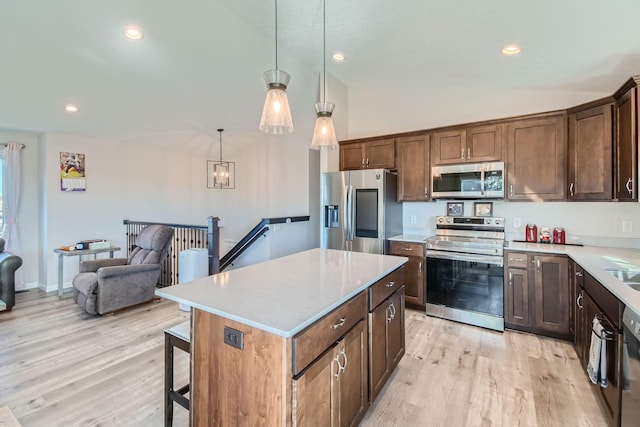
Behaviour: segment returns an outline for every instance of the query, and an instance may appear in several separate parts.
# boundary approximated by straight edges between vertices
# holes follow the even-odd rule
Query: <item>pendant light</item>
[[[231,189],[235,188],[235,162],[223,161],[222,150],[222,133],[225,129],[216,129],[219,133],[220,156],[218,161],[208,161],[209,181],[208,188],[221,189]]]
[[[323,70],[322,77],[323,81],[321,102],[315,104],[317,116],[314,131],[312,138],[311,148],[319,150],[322,149],[335,149],[338,145],[332,120],[332,114],[336,104],[330,102],[326,102],[325,98],[327,90],[326,71],[326,0],[323,0]]]
[[[277,134],[292,133],[293,127],[286,89],[290,79],[290,75],[284,71],[278,69],[277,28],[277,0],[275,0],[275,69],[266,71],[263,76],[268,88],[259,127],[260,130],[267,133]]]

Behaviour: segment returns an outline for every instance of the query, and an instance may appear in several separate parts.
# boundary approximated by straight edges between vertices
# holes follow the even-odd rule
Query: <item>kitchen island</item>
[[[322,249],[307,251],[203,278],[188,283],[156,290],[156,295],[192,306],[191,355],[191,425],[294,425],[301,424],[328,425],[332,420],[342,425],[363,417],[372,396],[368,381],[373,371],[382,370],[387,377],[404,353],[404,295],[402,266],[407,258]],[[376,307],[382,308],[382,335],[374,329]],[[372,345],[385,340],[390,349],[368,351]],[[370,359],[373,354],[389,355],[390,360]],[[377,335],[375,340],[367,339],[373,334]]]

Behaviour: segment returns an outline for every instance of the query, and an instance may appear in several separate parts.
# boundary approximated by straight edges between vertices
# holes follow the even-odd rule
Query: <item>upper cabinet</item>
[[[395,139],[383,139],[378,140],[359,142],[348,142],[340,143],[340,170],[377,169],[396,169],[395,158],[396,154],[395,149]]]
[[[613,100],[602,105],[589,107],[574,112],[570,111],[568,118],[568,152],[567,175],[567,199],[572,200],[612,200],[613,193]]]
[[[506,199],[511,200],[531,200],[535,201],[550,200],[565,200],[566,162],[566,133],[565,128],[566,116],[564,112],[544,117],[536,117],[518,120],[507,124],[507,190]]]
[[[429,190],[430,176],[429,147],[430,136],[427,134],[413,137],[404,137],[397,140],[398,155],[397,158],[398,180],[398,201],[426,201],[430,199],[430,188]]]
[[[440,132],[434,134],[431,150],[432,160],[433,165],[455,164],[469,162],[500,161],[503,159],[503,126],[500,124],[490,124]]]
[[[637,180],[637,150],[638,124],[637,85],[640,81],[640,76],[633,76],[614,96],[616,100],[614,111],[616,122],[615,155],[614,159],[615,170],[614,197],[621,201],[638,201]]]

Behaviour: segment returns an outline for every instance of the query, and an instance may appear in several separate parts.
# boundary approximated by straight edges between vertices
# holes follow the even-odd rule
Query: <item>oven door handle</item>
[[[456,253],[449,252],[433,251],[427,250],[426,257],[429,258],[435,258],[449,260],[456,260],[472,262],[476,262],[496,265],[502,267],[504,263],[503,257],[490,256],[486,256],[474,254]]]

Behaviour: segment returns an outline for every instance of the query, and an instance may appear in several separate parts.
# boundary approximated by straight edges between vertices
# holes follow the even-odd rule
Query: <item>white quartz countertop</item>
[[[640,292],[628,286],[607,271],[607,269],[640,270],[640,250],[636,249],[616,248],[589,246],[579,246],[510,242],[505,250],[566,254],[578,264],[627,306],[640,315]]]
[[[306,251],[195,280],[191,282],[155,290],[156,295],[285,337],[293,336],[406,262],[407,258],[403,257],[343,251],[328,249],[313,249]]]
[[[415,243],[420,243],[424,244],[427,238],[431,237],[426,235],[408,234],[403,234],[395,236],[394,236],[388,239],[394,241],[395,241]]]

